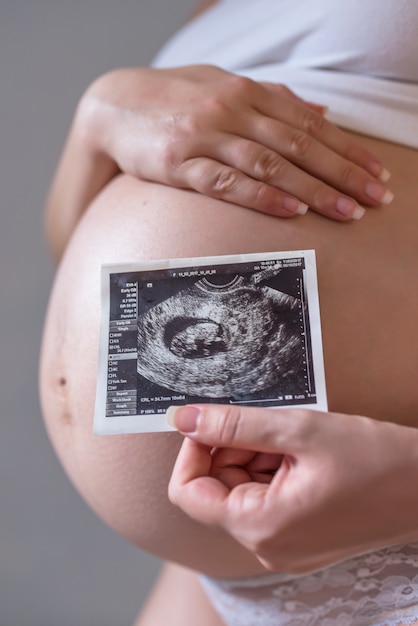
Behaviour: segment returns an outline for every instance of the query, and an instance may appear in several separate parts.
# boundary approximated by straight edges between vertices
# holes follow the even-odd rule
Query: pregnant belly
[[[167,482],[182,438],[175,433],[97,437],[92,435],[100,313],[100,264],[148,259],[314,248],[317,256],[326,376],[330,409],[410,424],[417,424],[418,390],[415,380],[418,363],[417,338],[418,294],[415,271],[418,265],[416,153],[372,141],[394,173],[392,186],[398,198],[393,206],[370,210],[362,221],[344,226],[310,214],[301,219],[278,220],[191,193],[120,177],[104,190],[87,212],[74,235],[58,271],[49,306],[42,349],[40,379],[42,406],[51,440],[70,478],[97,513],[111,526],[134,543],[162,557],[216,576],[237,576],[260,572],[262,567],[220,531],[201,527],[185,517],[167,501]]]

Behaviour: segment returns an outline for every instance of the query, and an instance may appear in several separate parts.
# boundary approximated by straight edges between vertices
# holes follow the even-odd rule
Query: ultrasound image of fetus
[[[186,318],[177,318],[168,323],[164,335],[165,342],[171,352],[176,355],[182,358],[197,358],[213,356],[219,352],[226,352],[228,349],[228,343],[225,334],[225,327],[221,324],[210,319],[206,319],[185,317]]]
[[[242,276],[236,276],[226,284],[213,283],[204,278],[150,309],[138,319],[138,373],[150,381],[179,393],[212,398],[234,397],[257,392],[277,385],[282,380],[303,377],[303,346],[300,329],[301,301],[270,287],[261,285],[260,274],[255,274],[249,280]]]

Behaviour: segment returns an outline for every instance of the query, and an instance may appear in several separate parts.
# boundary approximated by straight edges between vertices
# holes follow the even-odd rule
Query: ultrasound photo
[[[212,257],[143,263],[139,265],[109,266],[102,267],[102,317],[95,419],[95,433],[145,432],[169,430],[164,417],[169,405],[210,402],[275,407],[293,406],[326,409],[326,398],[314,251],[298,251],[251,255]]]

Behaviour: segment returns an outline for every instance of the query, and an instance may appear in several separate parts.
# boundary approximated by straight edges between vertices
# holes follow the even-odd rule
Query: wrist
[[[382,448],[381,460],[382,464],[388,463],[389,471],[384,479],[386,496],[385,500],[384,523],[389,525],[388,527],[393,529],[393,535],[390,543],[405,543],[418,540],[418,500],[415,496],[416,486],[418,475],[418,429],[412,427],[383,422],[379,424],[385,432],[384,437],[389,444]]]

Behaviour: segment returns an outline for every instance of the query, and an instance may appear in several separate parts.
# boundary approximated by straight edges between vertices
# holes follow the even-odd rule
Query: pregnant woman
[[[222,529],[194,521],[169,502],[166,489],[183,438],[176,433],[97,437],[92,435],[100,314],[100,270],[102,263],[123,263],[152,259],[305,249],[316,249],[329,410],[393,423],[399,427],[417,427],[418,291],[415,284],[418,261],[418,90],[416,5],[411,1],[353,2],[343,10],[331,1],[290,3],[279,0],[223,0],[190,22],[157,57],[156,68],[119,70],[97,80],[83,96],[49,196],[47,226],[50,245],[60,262],[45,324],[40,373],[41,399],[49,435],[68,475],[95,511],[123,537],[165,559],[201,573],[215,605],[217,595],[232,594],[221,617],[227,625],[411,624],[418,619],[418,608],[409,592],[418,573],[417,548],[411,544],[376,552],[373,581],[361,578],[362,567],[349,561],[350,583],[345,586],[331,565],[325,579],[301,577],[302,582],[263,580],[266,570],[256,557]],[[205,599],[194,572],[168,569],[161,584],[172,590],[184,583],[187,594],[177,590],[178,617],[164,615],[163,602],[151,602],[140,624],[223,624]],[[215,579],[243,578],[242,589],[231,590]],[[330,106],[329,119],[347,130],[343,131],[324,119],[320,105]],[[273,612],[261,602],[263,597],[274,598]],[[309,583],[321,592],[308,592]],[[385,187],[390,170],[390,191]],[[276,86],[284,82],[292,91]]]

